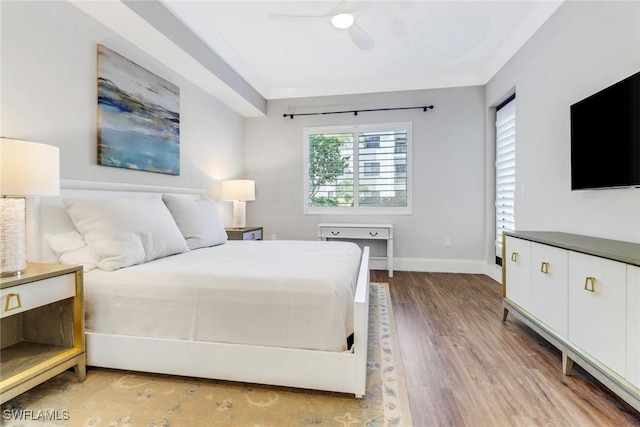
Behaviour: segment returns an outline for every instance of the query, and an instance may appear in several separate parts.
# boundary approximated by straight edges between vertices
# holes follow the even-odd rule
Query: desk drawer
[[[321,238],[341,238],[364,239],[389,239],[389,229],[385,228],[361,228],[323,227],[321,230]]]
[[[75,274],[72,273],[64,275],[50,278],[35,282],[20,285],[3,289],[0,292],[0,318],[11,316],[26,311],[74,296],[76,292]]]

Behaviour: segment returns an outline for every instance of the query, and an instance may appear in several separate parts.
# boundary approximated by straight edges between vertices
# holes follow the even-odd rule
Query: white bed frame
[[[369,248],[364,248],[361,260],[354,301],[354,343],[352,351],[336,352],[209,342],[151,338],[86,332],[87,354],[87,365],[91,366],[273,385],[351,393],[358,397],[364,396],[366,383],[369,293]],[[68,197],[118,197],[140,195],[159,197],[164,193],[186,195],[195,199],[206,198],[205,190],[66,180],[61,180],[61,195],[57,197],[29,199],[27,204],[28,260],[35,262],[56,262],[56,258],[43,237],[48,233],[59,233],[75,229],[61,201]]]

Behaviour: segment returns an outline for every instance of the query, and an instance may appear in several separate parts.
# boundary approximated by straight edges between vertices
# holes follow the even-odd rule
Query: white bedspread
[[[346,337],[353,332],[353,302],[361,250],[353,243],[329,241],[230,241],[223,245],[199,249],[111,272],[95,270],[84,275],[86,329],[93,332],[186,340],[209,341],[335,351],[346,351]]]

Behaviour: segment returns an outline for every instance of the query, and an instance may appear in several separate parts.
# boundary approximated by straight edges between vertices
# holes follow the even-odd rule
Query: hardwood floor
[[[501,285],[484,275],[440,273],[397,272],[390,279],[385,271],[372,271],[371,281],[390,283],[392,307],[396,320],[414,424],[418,427],[449,426],[640,426],[640,414],[620,400],[575,364],[572,377],[562,375],[560,352],[522,323],[514,313],[510,313],[507,321],[502,323]]]

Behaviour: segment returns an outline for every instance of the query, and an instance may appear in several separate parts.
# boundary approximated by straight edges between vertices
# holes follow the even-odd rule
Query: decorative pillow
[[[194,249],[222,244],[227,241],[227,235],[219,215],[218,210],[215,204],[208,200],[193,200],[186,197],[164,194],[162,199],[169,210],[186,241],[189,248]]]
[[[52,235],[47,235],[46,238],[50,247],[58,259],[59,263],[66,264],[82,265],[85,272],[95,269],[98,259],[94,252],[87,246],[82,237],[76,230],[68,232]]]
[[[64,199],[68,214],[89,248],[94,252],[98,259],[97,266],[101,269],[110,271],[167,256],[188,251],[186,242],[167,208],[159,197],[125,197],[121,198]]]

